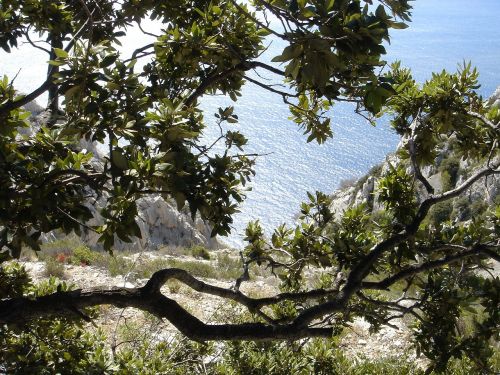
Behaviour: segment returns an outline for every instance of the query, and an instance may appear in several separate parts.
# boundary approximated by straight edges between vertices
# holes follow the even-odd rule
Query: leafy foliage
[[[137,201],[149,193],[163,196],[213,224],[213,235],[226,235],[245,192],[245,184],[253,178],[254,157],[243,152],[247,140],[238,130],[225,131],[223,125],[239,121],[233,107],[220,108],[214,116],[221,136],[209,145],[204,136],[206,125],[198,100],[204,95],[226,94],[236,102],[246,81],[279,95],[290,108],[291,118],[304,132],[308,141],[324,142],[331,135],[329,109],[336,101],[354,102],[356,111],[371,120],[385,113],[392,115],[392,126],[404,138],[400,156],[404,162],[383,171],[375,196],[385,208],[374,221],[368,209],[374,202],[352,206],[344,212],[332,212],[331,199],[323,193],[308,194],[309,201],[301,205],[301,216],[296,227],[279,226],[268,240],[258,222],[250,223],[245,233],[248,244],[242,253],[242,274],[231,289],[211,286],[178,269],[159,270],[143,288],[107,291],[95,303],[139,307],[170,320],[178,328],[195,339],[290,339],[337,336],[355,317],[364,317],[376,330],[401,316],[411,315],[415,322],[415,344],[432,362],[430,370],[442,371],[451,360],[469,356],[477,371],[487,371],[492,342],[499,335],[498,276],[488,276],[490,259],[499,260],[500,207],[471,207],[471,221],[460,221],[450,201],[462,198],[473,184],[499,173],[500,110],[483,101],[478,92],[478,72],[467,62],[454,73],[438,72],[422,85],[416,83],[409,70],[395,62],[385,74],[380,73],[390,30],[406,27],[412,9],[407,0],[353,0],[333,1],[257,0],[250,5],[233,0],[113,1],[88,2],[84,0],[28,1],[8,0],[0,3],[0,47],[8,53],[35,32],[45,38],[49,61],[47,80],[28,95],[20,95],[6,77],[0,81],[0,261],[18,257],[24,244],[38,251],[40,235],[56,229],[79,234],[83,229],[97,231],[104,247],[110,251],[116,238],[126,241],[139,236]],[[193,289],[237,301],[252,312],[248,323],[205,325],[175,302],[161,295],[160,287],[174,277]],[[103,366],[102,350],[65,320],[46,320],[45,314],[79,315],[74,304],[83,303],[80,295],[59,288],[54,297],[71,298],[73,304],[57,311],[46,305],[41,322],[30,324],[34,330],[52,323],[49,338],[66,334],[79,339],[70,344],[92,348],[99,358],[80,357],[55,344],[56,357],[42,350],[42,362],[54,370],[57,357],[63,366]],[[248,361],[237,366],[274,362],[276,371],[338,371],[325,358],[337,355],[328,346],[317,349],[311,361],[290,358],[290,347],[268,344],[269,357],[259,344],[235,344],[232,349]],[[448,139],[453,139],[455,157],[473,162],[477,167],[461,184],[451,164],[443,191],[437,193],[420,171],[432,164]],[[282,293],[272,298],[254,299],[244,295],[238,287],[254,275],[255,265],[268,268],[280,278]],[[137,47],[131,56],[121,56],[118,47],[129,26],[140,26],[144,19],[158,20],[163,27],[152,43]],[[29,113],[22,107],[46,91],[49,95],[50,121],[27,135],[19,130],[28,127]],[[269,61],[264,61],[265,39],[269,34],[286,42],[283,51]],[[457,323],[467,309],[478,315],[472,331],[462,336]],[[13,309],[25,313],[45,299],[18,295]],[[92,216],[88,199],[103,200],[101,225],[86,225]],[[105,146],[107,153],[100,159],[77,144],[83,139]],[[8,335],[7,347],[29,347],[32,337]],[[154,353],[155,360],[170,349],[149,343],[141,353]],[[277,82],[253,78],[249,70],[271,74]],[[145,362],[130,352],[128,358],[138,370]],[[320,285],[311,285],[308,276],[313,269]],[[161,372],[168,363],[154,362],[151,367]],[[83,262],[92,261],[83,248],[78,256]],[[277,19],[282,28],[273,28],[267,17]],[[7,311],[0,309],[0,319],[11,320]],[[15,294],[8,294],[0,304],[10,303]],[[14,282],[11,293],[24,291]],[[221,259],[234,270],[240,266]],[[9,367],[14,357],[5,358]],[[147,276],[158,269],[146,269]]]
[[[326,111],[335,100],[359,100],[360,109],[375,115],[393,91],[388,81],[376,74],[385,52],[382,42],[389,40],[389,29],[405,27],[390,14],[408,21],[410,7],[406,0],[384,2],[375,8],[359,1],[298,3],[270,2],[269,8],[257,2],[254,8],[228,0],[212,1],[177,1],[168,5],[146,0],[116,4],[113,0],[97,4],[66,0],[21,2],[13,0],[1,3],[0,12],[0,46],[7,53],[32,33],[46,35],[50,64],[47,80],[40,88],[25,96],[17,94],[11,82],[4,78],[0,87],[1,153],[2,215],[0,219],[3,258],[17,257],[23,244],[37,248],[40,234],[56,229],[79,232],[92,215],[84,202],[90,195],[106,201],[101,213],[105,223],[93,227],[105,248],[111,249],[116,236],[125,242],[141,234],[136,222],[137,200],[146,194],[157,193],[174,199],[180,209],[187,203],[193,216],[198,213],[213,224],[213,234],[227,234],[238,204],[245,197],[242,187],[253,175],[254,159],[239,152],[247,141],[241,133],[233,130],[222,132],[219,140],[225,143],[225,150],[215,154],[203,140],[205,122],[197,101],[202,95],[225,94],[237,101],[244,81],[256,82],[245,74],[251,69],[267,70],[281,78],[290,91],[279,94],[290,104],[292,117],[312,139],[321,143],[332,135]],[[128,27],[148,18],[161,22],[165,27],[153,43],[137,47],[132,56],[122,56],[117,48]],[[49,106],[53,112],[51,120],[32,136],[21,136],[17,129],[28,126],[28,114],[21,106],[45,91],[49,91]],[[264,49],[264,38],[271,33],[285,40],[288,45],[273,61],[285,63],[284,71],[257,60]],[[102,144],[110,151],[97,165],[91,153],[74,146],[79,138]],[[286,20],[285,31],[272,31],[269,24],[257,20],[269,13]],[[216,113],[218,123],[239,121],[231,106]],[[271,84],[257,82],[261,86],[274,92]],[[62,106],[57,105],[59,96],[63,99]],[[137,61],[149,57],[143,65]]]
[[[77,374],[103,374],[109,365],[109,359],[105,351],[103,338],[97,334],[86,332],[80,319],[54,319],[41,319],[26,326],[0,326],[0,368],[10,374],[50,374],[54,373]],[[32,298],[57,292],[67,291],[71,288],[64,283],[58,282],[55,278],[51,278],[36,286],[32,284],[25,270],[19,264],[14,263],[0,268],[0,279],[5,282],[1,286],[7,289],[2,292],[1,298],[20,296],[24,295]],[[96,316],[93,312],[89,311],[85,313]]]

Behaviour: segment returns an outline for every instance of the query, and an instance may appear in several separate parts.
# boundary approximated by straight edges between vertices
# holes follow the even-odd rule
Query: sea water
[[[246,224],[251,220],[259,220],[269,234],[274,227],[283,223],[293,224],[300,202],[306,200],[306,192],[322,191],[328,193],[334,191],[341,181],[361,176],[372,166],[383,161],[387,153],[394,151],[399,139],[390,128],[387,119],[382,119],[375,128],[355,114],[351,105],[337,103],[330,112],[334,136],[324,144],[307,143],[302,131],[290,120],[287,106],[283,104],[281,98],[249,83],[243,89],[243,97],[236,103],[219,96],[203,98],[202,103],[208,128],[206,136],[207,140],[215,139],[219,133],[213,115],[219,107],[233,105],[241,122],[230,126],[245,134],[249,140],[244,152],[264,155],[257,158],[256,173],[240,213],[234,215],[233,229],[230,236],[221,240],[233,246],[241,246]],[[430,77],[431,73],[445,69],[453,71],[464,61],[471,61],[480,71],[481,94],[488,96],[500,83],[500,0],[418,0],[413,2],[414,10],[409,29],[392,32],[391,44],[387,46],[387,61],[401,60],[403,65],[411,68],[416,79],[421,82]],[[15,87],[22,91],[28,92],[39,86],[44,80],[46,56],[42,51],[24,48],[9,55],[0,53],[0,75],[16,76]],[[139,32],[133,30],[124,42],[124,53],[148,42]],[[279,41],[272,41],[268,54],[278,54],[282,46]]]

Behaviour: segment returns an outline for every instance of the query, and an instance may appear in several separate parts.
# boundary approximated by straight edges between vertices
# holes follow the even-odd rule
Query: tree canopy
[[[376,327],[389,323],[397,315],[412,315],[419,324],[416,337],[420,350],[441,366],[465,353],[481,362],[487,356],[489,340],[498,336],[500,278],[481,275],[491,259],[499,261],[500,206],[465,223],[452,217],[437,224],[427,220],[432,207],[465,194],[471,186],[499,173],[499,109],[487,104],[478,93],[478,73],[467,63],[455,73],[437,72],[423,86],[415,82],[410,71],[397,63],[384,70],[385,45],[391,30],[405,28],[411,16],[409,0],[312,0],[256,0],[250,3],[235,0],[151,1],[147,0],[101,1],[76,0],[30,1],[4,0],[0,5],[0,44],[6,56],[23,41],[48,53],[47,78],[40,87],[25,95],[17,92],[15,80],[0,80],[0,261],[18,257],[23,245],[38,250],[40,235],[55,230],[80,233],[83,229],[97,232],[104,247],[111,250],[116,237],[126,242],[139,235],[137,201],[146,195],[157,194],[211,223],[214,235],[227,235],[239,203],[244,199],[244,186],[253,176],[254,157],[243,152],[247,140],[239,131],[222,131],[217,141],[225,148],[216,154],[203,137],[206,125],[199,101],[205,95],[223,94],[237,102],[244,84],[258,85],[280,97],[290,107],[291,119],[303,129],[307,140],[322,143],[332,135],[328,110],[336,102],[354,102],[356,112],[371,120],[384,113],[391,114],[393,128],[406,140],[400,154],[403,162],[386,172],[377,185],[377,195],[385,209],[383,218],[375,220],[362,205],[348,209],[339,220],[331,210],[330,198],[322,193],[310,194],[310,202],[302,204],[300,222],[295,228],[279,227],[268,240],[257,222],[247,227],[242,274],[232,289],[219,288],[196,279],[182,269],[159,270],[142,288],[64,291],[37,297],[8,294],[0,303],[0,322],[10,324],[50,315],[72,316],[83,308],[105,304],[134,307],[167,319],[185,335],[195,340],[267,340],[333,336],[356,316],[364,317]],[[176,279],[198,291],[237,302],[253,313],[253,320],[239,324],[206,325],[159,290],[170,279]],[[444,142],[452,140],[460,157],[477,163],[472,173],[451,189],[436,192],[421,171],[433,163]],[[251,278],[251,264],[269,267],[281,278],[283,293],[267,298],[252,298],[239,291],[240,284]],[[162,27],[154,42],[136,48],[129,57],[118,51],[130,28],[139,28],[146,19],[156,20]],[[50,121],[32,133],[25,135],[20,129],[31,126],[25,105],[47,92]],[[477,318],[475,333],[462,338],[454,323],[466,308],[481,306],[482,318]],[[89,201],[104,199],[103,225],[90,226],[85,223],[92,217]],[[287,46],[268,62],[262,57],[270,38],[280,38]],[[81,139],[100,144],[108,153],[97,161],[89,151],[77,146]],[[238,116],[230,106],[215,113],[217,124],[238,122]],[[303,272],[312,266],[323,282],[321,288],[310,288]],[[389,299],[382,292],[401,289],[401,298]],[[281,85],[270,84],[265,74]]]

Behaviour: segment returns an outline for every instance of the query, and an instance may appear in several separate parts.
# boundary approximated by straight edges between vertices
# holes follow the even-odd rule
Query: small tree
[[[112,248],[116,236],[125,242],[141,234],[136,223],[138,199],[152,193],[175,199],[180,210],[186,202],[193,217],[198,214],[213,225],[213,235],[227,235],[237,205],[244,197],[241,187],[253,176],[253,158],[241,151],[247,140],[239,131],[222,131],[218,141],[226,146],[222,153],[211,153],[213,145],[203,143],[204,119],[198,103],[201,96],[222,93],[237,101],[244,83],[255,84],[281,97],[289,105],[292,118],[303,129],[308,141],[324,142],[331,134],[327,111],[336,101],[354,102],[357,112],[371,119],[385,111],[393,115],[392,125],[407,142],[402,156],[412,165],[411,170],[396,166],[379,181],[379,198],[386,208],[388,220],[383,224],[374,222],[361,205],[347,210],[339,221],[334,218],[327,195],[317,193],[302,205],[301,223],[295,228],[278,227],[269,242],[256,222],[248,226],[243,275],[230,290],[203,283],[179,268],[156,272],[143,288],[60,292],[35,298],[17,297],[0,301],[0,322],[9,324],[49,315],[74,315],[82,308],[104,304],[135,307],[167,319],[185,335],[195,340],[291,340],[309,337],[331,337],[356,316],[364,317],[377,328],[400,316],[410,314],[419,322],[416,337],[420,349],[442,369],[450,358],[468,354],[484,366],[489,339],[498,335],[500,279],[480,276],[477,270],[486,267],[489,259],[498,260],[499,207],[480,220],[464,223],[450,220],[433,227],[424,220],[433,206],[459,196],[478,181],[499,173],[499,108],[489,108],[477,93],[477,72],[467,64],[455,74],[442,72],[420,87],[408,71],[395,63],[387,74],[380,73],[390,29],[406,28],[411,8],[407,0],[366,1],[309,1],[255,0],[251,6],[234,0],[114,1],[63,0],[43,1],[3,0],[0,6],[0,45],[6,53],[23,39],[47,52],[50,59],[46,81],[33,92],[20,96],[6,77],[0,83],[0,260],[18,257],[23,244],[38,250],[39,235],[56,229],[78,233],[84,228],[98,232],[104,248]],[[200,292],[236,301],[251,310],[255,320],[242,324],[206,325],[159,291],[171,277]],[[442,141],[454,137],[460,156],[482,163],[472,176],[448,192],[435,193],[420,169],[432,163]],[[283,293],[269,298],[250,298],[239,291],[240,284],[251,277],[249,266],[254,263],[272,268],[283,279]],[[130,26],[140,27],[144,19],[158,20],[164,27],[153,43],[137,47],[131,56],[121,56],[117,47]],[[18,128],[30,126],[23,106],[48,91],[51,120],[31,136],[21,136]],[[484,313],[472,334],[462,337],[455,327],[458,317],[470,306],[482,306]],[[87,226],[91,213],[86,203],[90,197],[104,199],[103,226]],[[107,156],[96,163],[89,152],[75,146],[81,138],[107,146]],[[262,58],[267,35],[287,43],[281,54],[266,62]],[[311,289],[304,279],[304,268],[315,266],[323,284]],[[232,107],[218,109],[217,124],[238,122]],[[252,70],[267,73],[282,81],[283,89],[247,74]],[[401,297],[393,300],[380,291],[401,290]],[[34,33],[47,40],[44,46],[31,41]],[[273,28],[267,18],[273,17],[281,27]],[[417,199],[416,188],[425,190],[423,199]]]

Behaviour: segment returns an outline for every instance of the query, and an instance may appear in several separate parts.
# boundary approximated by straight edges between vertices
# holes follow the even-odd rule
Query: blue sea
[[[249,140],[246,152],[266,155],[257,159],[256,174],[240,212],[234,216],[234,228],[230,237],[220,239],[231,246],[241,246],[245,228],[248,221],[258,219],[268,232],[281,223],[293,224],[300,202],[306,199],[306,192],[319,190],[328,193],[333,192],[342,180],[362,176],[372,166],[383,161],[386,154],[395,150],[399,140],[390,128],[385,118],[374,127],[353,112],[353,106],[338,103],[331,111],[333,138],[320,146],[315,143],[306,143],[306,138],[293,122],[288,119],[288,109],[279,98],[250,83],[244,88],[242,98],[236,104],[221,96],[204,98],[202,103],[209,128],[206,136],[209,141],[218,135],[213,116],[219,106],[234,105],[241,122],[231,126],[245,134]],[[395,31],[387,48],[387,61],[401,60],[402,64],[411,68],[416,79],[422,83],[434,72],[444,69],[454,71],[462,61],[471,61],[480,71],[481,94],[486,97],[491,94],[500,83],[500,0],[415,0],[412,20],[408,29]],[[45,56],[41,51],[24,49],[10,55],[0,54],[0,75],[6,74],[13,78],[19,72],[14,85],[20,90],[28,92],[43,82]],[[135,38],[144,44],[143,36],[135,34],[124,42],[124,50],[133,50]],[[278,54],[282,47],[278,41],[272,41],[269,53]]]

